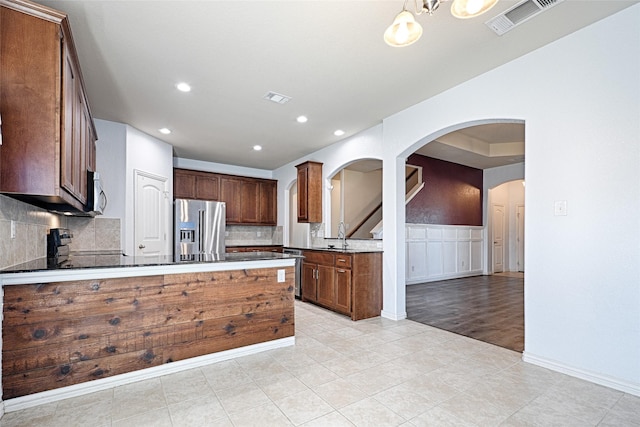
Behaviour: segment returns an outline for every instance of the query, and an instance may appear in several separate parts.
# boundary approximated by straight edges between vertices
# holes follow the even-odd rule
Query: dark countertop
[[[127,256],[119,254],[71,254],[68,260],[60,264],[51,263],[46,257],[36,259],[0,270],[0,274],[11,273],[20,273],[40,271],[58,271],[80,269],[103,268],[138,267],[151,266],[162,266],[184,264],[215,263],[238,262],[297,258],[293,255],[270,252],[240,252],[236,253],[226,253],[222,255],[213,255],[209,254],[188,256],[190,258],[176,259],[172,256]]]
[[[351,248],[343,249],[337,246],[333,248],[325,247],[320,247],[298,246],[284,246],[285,249],[296,249],[308,251],[321,251],[341,253],[351,254],[362,253],[378,253],[383,252],[382,249],[357,249]]]

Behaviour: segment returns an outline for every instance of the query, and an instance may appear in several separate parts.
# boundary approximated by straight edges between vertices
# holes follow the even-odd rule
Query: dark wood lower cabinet
[[[277,282],[277,270],[284,268],[266,268],[212,272],[157,275],[153,276],[14,285],[4,286],[2,369],[3,400],[9,399],[203,355],[287,337],[294,336],[294,268],[286,266],[286,282]]]
[[[314,303],[337,312],[350,316],[353,320],[357,320],[379,316],[382,308],[382,252],[362,253],[348,253],[311,250],[303,253],[305,259],[302,265],[302,300]]]

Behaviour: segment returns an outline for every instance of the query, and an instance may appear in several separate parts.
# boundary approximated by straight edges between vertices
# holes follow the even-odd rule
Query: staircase
[[[371,211],[354,227],[350,231],[347,236],[348,238],[361,237],[369,237],[368,234],[372,234],[373,238],[379,239],[382,238],[383,227],[382,212],[382,200],[372,211]],[[424,188],[424,183],[422,177],[422,167],[410,165],[406,165],[405,172],[405,205],[414,198],[416,194]],[[367,233],[364,233],[364,230],[371,230]]]

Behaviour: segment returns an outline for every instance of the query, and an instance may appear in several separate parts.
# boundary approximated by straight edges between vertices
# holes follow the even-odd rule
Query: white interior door
[[[504,236],[505,214],[505,209],[503,205],[493,205],[492,212],[492,233],[493,249],[492,253],[493,257],[493,272],[495,273],[504,271]]]
[[[517,270],[520,272],[524,272],[524,230],[525,210],[523,205],[516,206],[516,210],[517,246]]]
[[[135,171],[136,177],[136,184],[134,218],[135,252],[136,256],[164,255],[169,253],[169,246],[168,237],[171,233],[168,228],[169,204],[169,196],[167,178],[156,176],[140,171]]]

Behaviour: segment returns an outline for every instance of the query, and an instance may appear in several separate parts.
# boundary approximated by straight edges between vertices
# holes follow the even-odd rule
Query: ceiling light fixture
[[[171,130],[167,128],[162,128],[158,130],[161,133],[167,135],[171,133]]]
[[[335,137],[336,136],[342,136],[346,133],[342,130],[339,129],[334,132]]]
[[[262,146],[258,145],[254,145],[253,148],[254,151],[260,151],[262,150]]]
[[[309,119],[305,116],[303,115],[296,117],[296,121],[299,123],[306,123],[308,120]]]
[[[188,84],[184,82],[179,82],[181,83],[176,84],[176,87],[179,91],[184,92],[190,92],[191,90],[191,86]]]
[[[411,11],[407,10],[407,4],[409,0],[405,0],[402,11],[396,16],[393,22],[387,29],[384,34],[384,39],[387,44],[394,47],[401,47],[410,45],[417,41],[421,36],[423,32],[422,26],[416,21],[415,17]],[[451,7],[451,12],[454,17],[463,19],[475,17],[491,9],[499,0],[454,0]],[[437,10],[441,3],[449,0],[413,0],[415,3],[415,14],[420,15],[424,13],[431,15]]]

